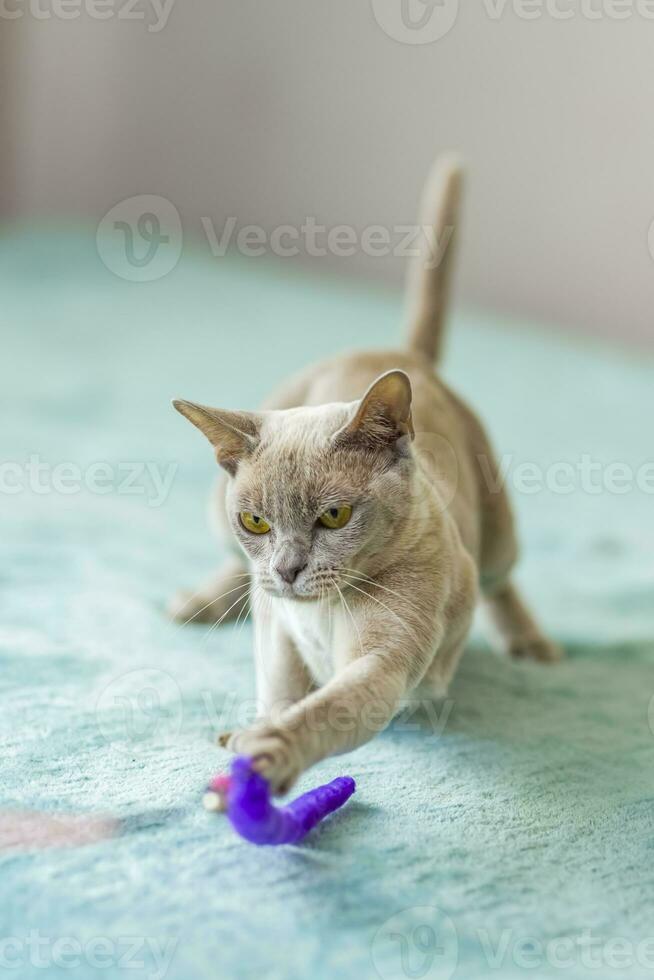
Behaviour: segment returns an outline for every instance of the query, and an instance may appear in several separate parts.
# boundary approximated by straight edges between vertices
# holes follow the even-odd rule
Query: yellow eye
[[[263,518],[250,512],[244,511],[239,514],[240,521],[243,527],[250,532],[256,534],[265,534],[269,532],[271,527]]]
[[[352,508],[349,504],[339,507],[332,507],[325,511],[318,519],[323,526],[330,529],[339,529],[345,526],[349,521],[352,514]]]

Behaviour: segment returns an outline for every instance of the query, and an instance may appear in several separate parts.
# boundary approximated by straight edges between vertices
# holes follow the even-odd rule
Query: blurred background
[[[303,233],[287,262],[399,286],[406,261],[397,229],[414,221],[421,186],[434,155],[454,149],[465,159],[469,173],[458,287],[463,304],[642,346],[653,344],[654,257],[654,131],[651,125],[653,6],[648,0],[496,0],[457,6],[456,0],[352,0],[218,3],[198,0],[0,0],[0,205],[4,228],[77,225],[94,230],[119,201],[149,194],[168,200],[180,218],[184,240],[208,251],[231,220],[233,248],[239,230],[252,223],[268,235],[281,225],[300,230],[308,217],[327,231],[343,224],[354,231],[356,245],[312,250]],[[388,232],[369,247],[360,247],[364,230],[379,226]],[[143,237],[167,233],[162,216],[142,229]],[[272,253],[269,237],[259,252]]]

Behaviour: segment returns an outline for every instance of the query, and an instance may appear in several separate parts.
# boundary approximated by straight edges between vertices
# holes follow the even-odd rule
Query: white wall
[[[633,9],[631,20],[587,20],[579,11],[580,0],[556,0],[562,10],[575,4],[572,19],[522,20],[508,7],[498,21],[486,12],[497,0],[462,5],[452,30],[436,43],[412,46],[389,38],[377,23],[369,0],[277,0],[272,4],[255,0],[177,0],[165,29],[152,34],[142,21],[36,20],[28,16],[0,27],[25,45],[15,97],[21,124],[13,150],[19,174],[13,209],[27,216],[72,212],[98,218],[118,199],[139,193],[163,194],[178,206],[187,229],[201,231],[199,216],[211,216],[218,226],[228,214],[266,225],[300,224],[306,214],[328,224],[400,224],[412,221],[422,179],[436,151],[457,148],[468,161],[469,177],[459,294],[463,301],[654,344],[654,261],[648,249],[648,228],[654,217],[654,23]],[[332,261],[344,271],[400,281],[403,261],[360,256]],[[596,8],[611,0],[584,0]]]

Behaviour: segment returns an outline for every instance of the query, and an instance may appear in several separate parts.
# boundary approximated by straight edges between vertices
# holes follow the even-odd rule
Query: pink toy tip
[[[216,793],[226,793],[229,791],[231,784],[231,777],[227,774],[218,774],[211,779],[207,787],[208,791]]]

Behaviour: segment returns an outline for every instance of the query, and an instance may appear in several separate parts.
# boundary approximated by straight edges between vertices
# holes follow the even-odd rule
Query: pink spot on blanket
[[[44,813],[35,811],[7,810],[0,812],[0,851],[17,850],[21,851],[36,850],[54,847],[66,848],[82,846],[114,837],[120,830],[120,821],[107,817],[95,815],[78,815],[62,813]]]

